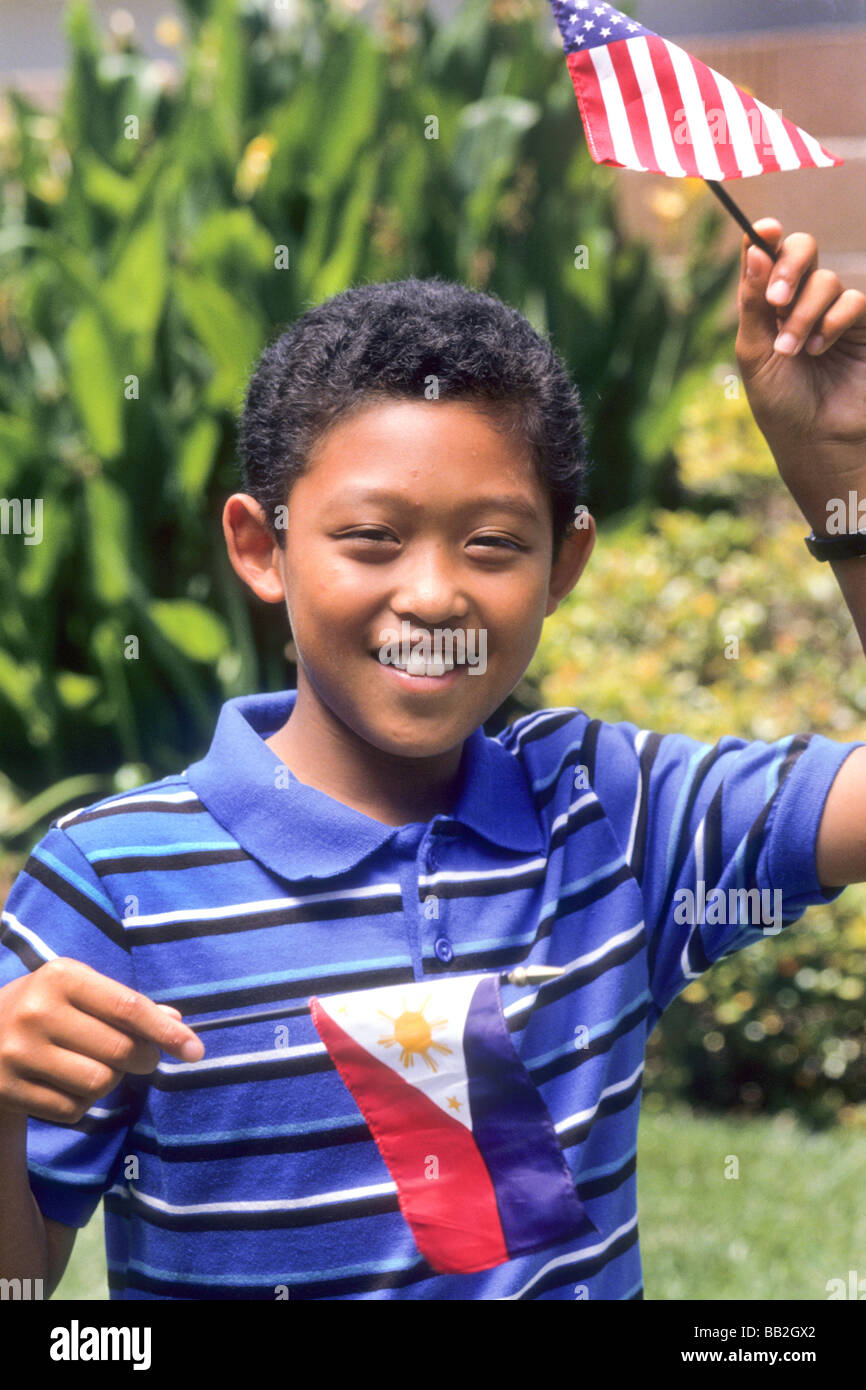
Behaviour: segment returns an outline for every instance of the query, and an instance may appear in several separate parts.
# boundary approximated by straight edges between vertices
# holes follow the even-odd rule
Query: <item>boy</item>
[[[224,706],[209,754],[182,774],[61,817],[16,880],[4,916],[0,1044],[0,1275],[58,1282],[75,1236],[104,1194],[111,1297],[132,1299],[235,1298],[642,1298],[634,1158],[645,1039],[669,1001],[715,958],[759,939],[768,919],[678,922],[671,908],[677,888],[780,892],[785,924],[866,875],[864,746],[797,734],[771,745],[726,736],[715,747],[589,719],[580,709],[541,711],[489,740],[481,728],[523,675],[546,617],[577,582],[595,542],[591,516],[579,510],[582,447],[578,401],[552,349],[498,301],[432,281],[356,288],[308,313],[266,353],[251,384],[241,432],[247,491],[228,499],[223,524],[234,569],[264,601],[286,603],[298,656],[298,691],[239,699]],[[563,977],[504,997],[512,1040],[545,1102],[589,1222],[575,1237],[472,1274],[438,1276],[419,1254],[381,1157],[299,1000],[531,963],[565,966]],[[815,241],[765,220],[758,229],[781,249],[777,262],[744,245],[738,354],[752,405],[788,486],[819,535],[830,499],[866,482],[866,299],[818,269]],[[833,563],[859,632],[866,643],[866,574],[855,557]],[[446,661],[435,640],[447,631],[464,639],[464,657]],[[407,632],[420,651],[401,655],[395,641]]]

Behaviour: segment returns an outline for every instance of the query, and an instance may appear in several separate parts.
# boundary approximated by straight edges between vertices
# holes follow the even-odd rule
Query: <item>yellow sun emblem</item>
[[[381,1010],[377,1011],[394,1024],[393,1035],[378,1039],[379,1044],[387,1048],[398,1043],[402,1049],[400,1060],[405,1067],[413,1066],[416,1053],[422,1056],[428,1067],[434,1072],[438,1071],[436,1061],[429,1055],[432,1049],[445,1053],[451,1053],[452,1049],[446,1045],[433,1040],[432,1031],[447,1025],[448,1019],[428,1020],[423,1014],[429,1000],[429,996],[417,1011],[407,1010],[405,997],[403,1001],[403,1011],[396,1019]]]

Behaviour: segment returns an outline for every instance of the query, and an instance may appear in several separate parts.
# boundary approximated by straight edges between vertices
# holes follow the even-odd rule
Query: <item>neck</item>
[[[453,808],[459,785],[463,744],[429,758],[405,758],[372,746],[335,717],[332,712],[300,685],[290,719],[266,741],[268,747],[286,764],[299,781],[388,826],[428,820]]]

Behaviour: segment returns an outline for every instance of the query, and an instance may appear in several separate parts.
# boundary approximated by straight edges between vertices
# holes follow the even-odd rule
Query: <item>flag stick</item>
[[[774,262],[777,258],[777,253],[756,231],[745,214],[718,181],[705,178],[705,182],[726,209],[749,237],[753,244],[770,256]]]
[[[308,1000],[301,1003],[241,1014],[227,1015],[199,1022],[191,1022],[186,1024],[193,1032],[199,1033],[224,1026],[300,1016],[310,1011]],[[560,977],[566,973],[563,967],[528,966],[516,968],[509,972],[503,972],[500,976],[501,982],[523,987],[533,983]]]

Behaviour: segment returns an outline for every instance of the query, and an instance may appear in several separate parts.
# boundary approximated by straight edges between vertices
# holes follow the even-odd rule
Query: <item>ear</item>
[[[588,510],[577,513],[579,524],[570,526],[562,540],[558,557],[552,565],[545,616],[550,616],[562,600],[575,586],[592,552],[595,543],[596,531],[594,519]]]
[[[264,509],[254,498],[246,494],[233,494],[226,502],[223,513],[223,530],[231,563],[238,576],[264,601],[272,603],[285,601],[285,593],[280,565],[282,553],[268,526]]]

